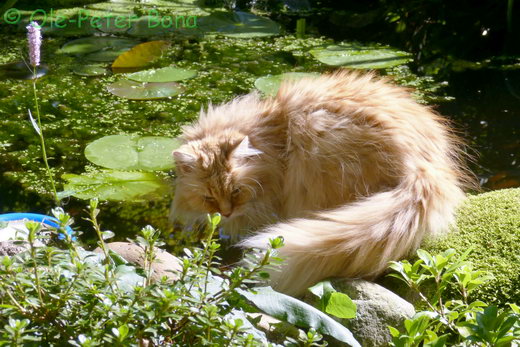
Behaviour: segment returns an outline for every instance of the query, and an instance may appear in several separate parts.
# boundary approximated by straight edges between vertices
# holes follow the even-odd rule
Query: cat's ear
[[[181,149],[180,149],[173,151],[173,156],[176,164],[176,168],[181,172],[183,173],[187,173],[191,171],[194,167],[196,162],[196,156]]]
[[[250,142],[248,136],[246,136],[235,149],[233,152],[233,156],[237,158],[247,158],[258,155],[262,154],[263,152],[253,147]]]

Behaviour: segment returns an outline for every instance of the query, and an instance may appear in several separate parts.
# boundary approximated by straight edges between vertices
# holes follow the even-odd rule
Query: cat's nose
[[[233,211],[233,207],[229,201],[223,201],[219,204],[220,210],[220,214],[225,217],[229,217],[232,213]]]

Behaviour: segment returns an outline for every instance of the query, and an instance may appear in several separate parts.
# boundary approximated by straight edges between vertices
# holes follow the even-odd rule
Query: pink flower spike
[[[29,53],[30,63],[33,67],[40,66],[40,50],[42,41],[41,28],[38,23],[33,21],[26,28],[28,32]]]

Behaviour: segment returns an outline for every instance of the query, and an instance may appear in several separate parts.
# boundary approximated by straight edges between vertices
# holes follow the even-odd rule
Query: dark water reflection
[[[439,106],[438,110],[443,114],[455,120],[457,124],[464,129],[465,135],[472,149],[478,152],[477,162],[473,166],[474,171],[480,176],[485,188],[496,189],[520,186],[520,70],[506,71],[487,69],[483,70],[467,70],[463,72],[452,72],[449,80],[448,95],[455,97],[453,101]]]

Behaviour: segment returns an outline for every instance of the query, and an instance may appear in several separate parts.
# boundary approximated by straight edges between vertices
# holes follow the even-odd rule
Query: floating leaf
[[[328,65],[337,66],[348,66],[354,68],[374,69],[387,68],[404,64],[412,60],[409,54],[405,52],[399,51],[389,47],[376,45],[370,46],[365,46],[354,43],[345,43],[347,44],[333,45],[323,47],[313,48],[310,52],[317,60]]]
[[[93,163],[104,167],[114,169],[137,170],[166,170],[174,167],[172,156],[173,150],[179,147],[181,143],[176,139],[164,137],[149,136],[141,137],[129,135],[110,135],[96,140],[85,147],[85,157]]]
[[[260,309],[264,312],[274,317],[300,327],[308,328],[312,327],[322,334],[326,334],[335,338],[352,346],[361,346],[356,340],[348,329],[324,313],[309,305],[301,301],[284,294],[275,291],[269,287],[254,288],[255,294],[247,290],[237,289],[237,292],[245,297],[256,305]]]
[[[152,41],[140,44],[134,47],[129,51],[122,54],[116,59],[112,65],[112,69],[138,68],[146,66],[150,64],[155,60],[161,57],[161,56],[170,44],[166,41]]]
[[[173,168],[174,164],[172,158],[172,154],[173,150],[177,149],[181,144],[179,140],[173,138],[169,138],[153,136],[148,136],[146,137],[141,137],[137,142],[137,148],[139,152],[139,166],[144,170],[165,170]]]
[[[182,91],[182,87],[177,83],[173,82],[155,83],[142,83],[126,80],[122,80],[108,85],[107,90],[111,93],[122,98],[134,100],[147,100],[167,98],[178,94]]]
[[[91,53],[84,56],[84,59],[87,60],[97,62],[112,62],[120,56],[120,55],[125,53],[125,52],[129,51],[129,48],[123,48],[121,49],[111,49],[103,50]]]
[[[276,95],[282,81],[282,80],[293,79],[298,79],[306,77],[315,77],[319,76],[319,73],[295,72],[289,72],[278,75],[259,77],[255,82],[255,87],[266,95],[271,96]]]
[[[75,65],[72,69],[73,73],[74,73],[81,76],[102,76],[107,74],[108,72],[104,65],[96,64],[89,65],[77,64],[79,65]]]
[[[280,28],[278,24],[268,18],[258,16],[247,12],[236,11],[234,12],[214,12],[209,16],[200,18],[200,28],[208,32],[236,38],[244,38],[261,37],[277,35],[279,34]]]
[[[131,39],[111,37],[90,37],[86,38],[83,38],[71,41],[62,46],[62,48],[57,52],[67,54],[83,55],[100,51],[116,51],[127,50],[135,46],[138,42]]]
[[[101,200],[126,201],[135,200],[143,200],[149,198],[162,196],[167,191],[167,187],[163,181],[153,173],[147,172],[104,171],[80,175],[70,174],[65,174],[61,177],[68,182],[63,187],[71,195],[81,199],[88,199],[97,198]]]
[[[126,76],[128,79],[140,82],[171,82],[178,81],[195,77],[197,75],[197,71],[184,69],[173,67],[166,67],[159,69],[151,69],[133,73]]]

